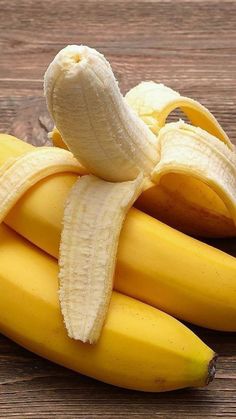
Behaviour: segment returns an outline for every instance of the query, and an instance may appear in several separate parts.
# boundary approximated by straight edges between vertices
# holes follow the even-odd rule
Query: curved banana
[[[70,45],[60,51],[49,66],[45,74],[44,83],[44,89],[49,111],[65,143],[74,155],[91,173],[108,181],[125,181],[135,179],[140,172],[147,176],[153,168],[159,157],[156,137],[128,105],[121,94],[110,66],[103,55],[91,48],[83,46]]]
[[[110,300],[113,284],[113,279],[120,232],[125,216],[142,189],[142,175],[133,181],[114,183],[104,181],[92,175],[87,175],[78,180],[70,191],[65,207],[61,240],[59,261],[60,271],[59,275],[60,285],[60,295],[61,307],[65,323],[69,336],[84,342],[95,343],[100,335]]]
[[[188,175],[200,180],[205,183],[215,191],[225,204],[236,225],[236,154],[231,151],[224,143],[200,128],[191,126],[181,121],[180,122],[168,124],[159,131],[159,138],[161,149],[161,159],[155,168],[152,173],[152,179],[156,184],[163,175],[170,173],[178,173]]]
[[[131,389],[154,392],[171,390],[186,387],[202,387],[206,385],[214,378],[215,370],[215,353],[185,326],[170,316],[148,305],[116,292],[112,293],[111,303],[99,342],[92,346],[69,338],[63,325],[58,299],[57,262],[2,224],[0,228],[0,332],[29,350],[52,361],[78,372],[111,384]]]

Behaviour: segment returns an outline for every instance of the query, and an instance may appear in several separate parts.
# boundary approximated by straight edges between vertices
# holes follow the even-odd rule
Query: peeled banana
[[[171,228],[149,216],[131,207],[122,229],[119,241],[116,272],[114,286],[116,290],[139,299],[163,310],[181,319],[209,328],[228,331],[236,331],[236,259],[218,250],[185,235]],[[20,234],[54,257],[58,257],[62,222],[65,203],[69,192],[77,180],[78,175],[74,173],[64,173],[51,176],[31,188],[17,203],[5,219],[6,223]],[[24,153],[28,150],[32,150],[32,146],[10,136],[0,135],[0,149],[1,163],[14,155],[14,146],[17,154]]]
[[[103,55],[92,49],[85,46],[70,45],[60,51],[49,66],[44,76],[44,91],[49,111],[68,148],[87,170],[105,181],[118,182],[127,182],[135,179],[139,174],[145,181],[137,192],[135,198],[152,182],[157,184],[162,176],[169,173],[180,173],[198,179],[212,188],[224,202],[236,224],[236,196],[234,192],[236,175],[234,147],[218,123],[208,110],[191,99],[183,98],[163,85],[155,86],[159,93],[159,99],[153,102],[159,125],[163,126],[170,111],[180,104],[194,124],[197,120],[202,128],[180,123],[164,126],[157,137],[134,112],[122,96],[110,66]],[[60,276],[63,288],[67,293],[61,292],[61,305],[69,335],[92,343],[98,339],[108,304],[108,298],[111,288],[113,271],[118,243],[118,237],[116,233],[121,227],[119,219],[115,217],[108,236],[98,250],[97,244],[102,236],[101,232],[106,230],[110,216],[108,208],[104,213],[103,217],[98,219],[99,227],[93,231],[96,238],[92,238],[94,221],[89,225],[89,216],[82,218],[76,216],[76,204],[66,216],[70,221],[69,235],[61,235],[61,248],[64,255]],[[85,207],[86,195],[80,195],[79,201],[74,189],[71,194],[71,198],[77,205],[78,212],[85,208],[88,214],[94,214],[93,201],[88,200]],[[104,183],[98,184],[94,194],[101,206],[104,198]],[[81,313],[76,307],[76,288],[86,303],[81,305]],[[67,240],[73,230],[77,232],[79,239],[71,242]],[[119,187],[122,191],[124,200],[129,192],[121,183]],[[96,279],[94,295],[88,291],[93,282],[92,278]],[[78,185],[78,190],[83,190],[83,179]],[[149,95],[149,84],[145,94]],[[97,255],[99,262],[93,262]],[[78,332],[74,329],[77,323]],[[99,282],[99,274],[103,278]],[[150,117],[150,107],[147,112]]]

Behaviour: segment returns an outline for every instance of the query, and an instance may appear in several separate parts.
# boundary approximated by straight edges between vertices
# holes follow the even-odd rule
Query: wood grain
[[[236,61],[236,1],[190,1],[182,0],[148,1],[90,1],[63,0],[36,1],[31,0],[13,1],[0,0],[0,108],[1,112],[0,131],[21,129],[15,119],[18,112],[18,122],[22,115],[22,107],[32,106],[27,115],[29,124],[22,135],[34,142],[43,141],[43,126],[37,121],[40,110],[36,105],[35,99],[42,97],[42,78],[47,65],[58,50],[66,44],[83,43],[97,48],[108,57],[124,92],[142,80],[160,81],[200,101],[212,111],[236,144],[236,79],[235,75]],[[44,360],[28,352],[2,336],[0,340],[0,418],[44,417],[121,418],[161,417],[166,418],[236,417],[236,343],[235,334],[218,333],[192,327],[197,334],[220,354],[216,380],[206,389],[179,391],[166,394],[144,394],[119,389],[76,374]],[[210,243],[235,254],[236,250],[235,240],[212,242]],[[32,108],[37,116],[32,118]]]

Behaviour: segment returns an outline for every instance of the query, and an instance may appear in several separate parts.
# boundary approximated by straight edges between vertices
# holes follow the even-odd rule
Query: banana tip
[[[216,364],[218,356],[217,354],[214,354],[213,358],[210,361],[208,367],[208,372],[206,381],[206,385],[207,385],[212,382],[215,376],[216,370]]]

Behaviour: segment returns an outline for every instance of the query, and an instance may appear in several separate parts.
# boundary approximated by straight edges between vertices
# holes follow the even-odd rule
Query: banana
[[[60,283],[60,297],[62,312],[69,337],[80,340],[84,342],[95,343],[99,338],[108,308],[113,286],[113,279],[120,231],[125,217],[137,196],[141,192],[143,179],[141,175],[134,181],[112,183],[100,179],[92,175],[87,175],[78,180],[70,191],[65,207],[61,239],[59,263],[60,269],[59,277]]]
[[[124,223],[120,236],[117,257],[117,265],[114,286],[116,290],[157,307],[179,318],[201,326],[223,331],[236,331],[236,259],[218,250],[185,235],[173,229],[153,218],[131,207]],[[6,218],[5,222],[20,234],[53,256],[58,257],[64,205],[69,192],[79,176],[74,173],[63,173],[54,175],[41,181],[30,189],[17,203]],[[32,146],[8,136],[0,135],[0,155],[3,163],[10,157],[14,157],[14,148],[17,155],[24,154],[28,149],[32,151]]]
[[[234,221],[236,222],[236,196],[234,192],[236,175],[234,152],[233,146],[227,136],[213,116],[206,108],[191,99],[181,98],[179,94],[163,86],[150,83],[142,85],[129,93],[125,101],[120,92],[110,66],[103,56],[89,47],[72,45],[65,48],[59,52],[47,69],[44,80],[44,90],[48,107],[55,124],[68,148],[90,172],[106,181],[121,182],[132,180],[140,173],[145,177],[145,187],[151,182],[158,183],[165,174],[176,173],[186,174],[207,184],[223,201]],[[70,336],[78,336],[81,340],[93,342],[98,339],[108,303],[112,280],[107,281],[111,266],[115,266],[115,253],[109,254],[113,262],[105,261],[99,254],[95,244],[100,236],[99,231],[105,230],[108,213],[100,221],[100,229],[95,229],[96,239],[92,242],[87,239],[91,236],[92,228],[85,219],[70,215],[71,228],[67,236],[71,237],[71,231],[86,230],[83,239],[78,241],[85,255],[92,255],[97,253],[104,267],[103,275],[104,281],[96,280],[96,294],[99,286],[100,299],[96,300],[96,296],[88,300],[91,308],[84,309],[84,305],[80,304],[85,314],[78,313],[74,288],[78,288],[80,295],[87,296],[86,285],[91,283],[89,256],[81,258],[79,247],[68,243],[63,246],[64,238],[62,234],[61,248],[66,248],[65,254],[70,254],[69,263],[65,265],[66,256],[63,257],[63,283],[69,271],[68,287],[71,297],[62,293],[61,305],[66,313],[65,321],[69,328]],[[180,105],[193,123],[198,123],[210,132],[182,123],[163,127],[169,113]],[[133,101],[142,117],[147,115],[156,121],[155,128],[150,120],[141,121],[133,112],[128,103]],[[97,202],[102,202],[104,198],[102,189],[99,184],[95,192]],[[77,270],[77,260],[82,260],[77,279],[69,279]],[[85,199],[81,198],[79,204],[76,195],[73,200],[81,210],[85,205]],[[114,231],[120,231],[117,219],[113,226]],[[113,248],[117,249],[118,237],[114,236]],[[102,314],[98,314],[102,294],[104,298],[101,306]],[[150,125],[152,129],[145,127],[144,121]],[[70,211],[73,215],[76,210],[74,206]],[[81,288],[77,283],[81,278],[82,273]],[[141,106],[138,99],[142,95]],[[153,134],[161,128],[158,135]],[[72,331],[71,327],[81,332]],[[76,317],[79,321],[76,328]],[[97,273],[102,271],[96,267]],[[94,338],[91,334],[95,329]],[[86,250],[82,247],[84,241]],[[106,290],[102,287],[106,283]],[[72,253],[70,247],[75,249]],[[77,193],[73,190],[72,195]]]
[[[26,241],[2,224],[0,228],[0,332],[29,350],[54,362],[81,373],[105,382],[122,387],[144,391],[164,391],[187,387],[197,387],[204,386],[213,379],[215,371],[215,354],[190,330],[172,317],[152,307],[117,292],[113,292],[108,314],[98,343],[92,346],[68,338],[62,322],[58,298],[58,266],[55,260]]]
[[[109,181],[125,181],[135,179],[141,171],[145,176],[150,173],[159,157],[156,137],[136,115],[128,105],[121,94],[110,66],[103,55],[91,48],[83,46],[70,45],[60,51],[49,66],[44,76],[44,90],[48,109],[65,143],[74,155],[90,173]]]

